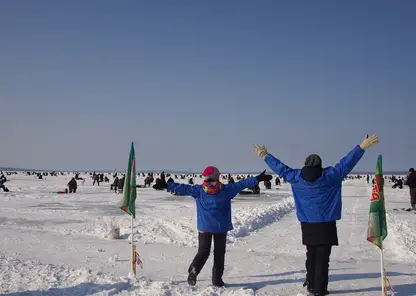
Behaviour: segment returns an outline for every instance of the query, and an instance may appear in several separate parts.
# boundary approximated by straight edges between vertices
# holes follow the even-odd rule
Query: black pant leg
[[[331,251],[332,247],[331,245],[321,245],[316,247],[316,255],[315,272],[315,276],[314,287],[315,293],[320,293],[323,295],[327,291],[328,283],[329,264]]]
[[[225,259],[226,245],[226,239],[227,233],[218,233],[214,234],[214,262],[212,274],[212,280],[214,285],[220,283],[222,280],[222,278],[224,270]]]
[[[411,188],[410,191],[410,198],[411,202],[411,206],[414,210],[416,207],[416,188]]]
[[[316,246],[306,246],[307,249],[305,266],[307,271],[306,277],[308,288],[310,288],[314,289],[315,275],[316,254]]]
[[[190,266],[188,270],[188,272],[192,272],[197,274],[198,275],[204,266],[210,254],[212,238],[212,233],[199,233],[198,237],[199,241],[198,252]]]

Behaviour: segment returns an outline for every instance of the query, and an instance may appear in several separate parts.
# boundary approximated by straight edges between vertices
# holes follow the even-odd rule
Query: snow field
[[[293,296],[306,294],[302,285],[305,275],[304,265],[305,249],[301,244],[300,227],[296,217],[289,184],[268,191],[263,188],[260,196],[237,196],[232,203],[234,230],[229,232],[224,279],[229,287],[220,289],[212,287],[210,281],[212,262],[212,255],[199,277],[197,287],[189,287],[186,282],[187,268],[196,252],[197,238],[195,201],[190,197],[173,196],[169,193],[148,188],[139,189],[136,203],[135,238],[138,251],[144,263],[144,269],[138,269],[138,279],[128,279],[129,253],[130,217],[118,208],[121,196],[110,191],[108,183],[93,187],[91,178],[80,184],[76,195],[60,195],[52,192],[64,189],[70,176],[48,177],[44,180],[18,175],[11,177],[7,185],[13,192],[0,194],[0,295],[26,296],[33,295],[230,295],[238,296],[255,295]],[[379,255],[376,248],[366,241],[366,233],[371,186],[361,180],[345,181],[343,192],[343,219],[337,223],[340,246],[333,248],[330,266],[330,289],[332,294],[349,295],[379,295]],[[392,210],[409,206],[408,190],[392,190],[387,183],[385,190],[387,202],[389,235],[385,241],[385,259],[389,277],[399,296],[416,295],[416,268],[415,239],[416,215],[410,212]],[[120,227],[120,239],[114,241],[109,235],[112,225]],[[143,184],[143,178],[138,178],[136,183]],[[202,181],[196,178],[197,185]]]

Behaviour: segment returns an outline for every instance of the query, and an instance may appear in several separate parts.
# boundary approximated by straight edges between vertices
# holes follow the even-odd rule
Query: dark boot
[[[329,293],[327,290],[326,292],[322,294],[323,293],[311,293],[308,295],[315,296],[324,296],[329,294]]]
[[[222,276],[223,272],[222,272],[214,267],[213,266],[212,275],[212,282],[213,286],[219,287],[223,287],[225,284],[222,279]]]
[[[197,281],[197,275],[195,267],[190,267],[188,271],[188,280],[187,280],[189,285],[191,286],[195,286]]]
[[[314,294],[314,290],[313,287],[307,279],[303,285],[303,287],[306,287],[309,294]]]

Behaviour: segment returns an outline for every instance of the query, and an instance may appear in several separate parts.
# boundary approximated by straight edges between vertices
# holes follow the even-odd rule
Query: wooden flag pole
[[[135,278],[136,274],[136,268],[135,263],[136,265],[135,258],[135,249],[133,237],[133,229],[134,225],[133,224],[133,219],[134,221],[132,214],[131,217],[131,271]]]
[[[384,266],[384,259],[383,248],[380,248],[381,264],[381,282],[382,296],[387,296],[385,284]]]

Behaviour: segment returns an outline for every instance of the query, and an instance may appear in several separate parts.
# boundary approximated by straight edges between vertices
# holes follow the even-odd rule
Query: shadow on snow
[[[255,290],[263,288],[267,286],[292,283],[303,283],[305,278],[290,278],[288,279],[280,279],[246,283],[228,284],[227,287],[232,287],[239,288],[237,287],[251,288]],[[329,282],[333,282],[347,280],[352,280],[380,278],[380,273],[352,273],[350,274],[330,274],[329,278]],[[416,291],[416,283],[412,284],[394,285],[393,281],[393,287],[397,293],[401,293],[406,295],[410,295],[409,293]],[[377,286],[377,287],[364,288],[355,290],[331,290],[331,294],[341,294],[359,292],[379,291],[381,287]],[[267,277],[271,277],[288,276],[300,273],[305,273],[305,270],[301,270],[299,271],[293,271],[281,273],[265,275],[260,275],[250,276],[253,278]],[[415,276],[416,274],[395,272],[388,272],[388,277],[401,276]]]
[[[0,296],[58,296],[56,295],[63,296],[73,296],[90,295],[106,291],[108,296],[116,295],[123,291],[132,291],[136,288],[129,283],[102,284],[88,283],[82,283],[76,286],[63,288],[51,288],[47,290],[30,291],[20,292],[15,292],[0,294]]]

